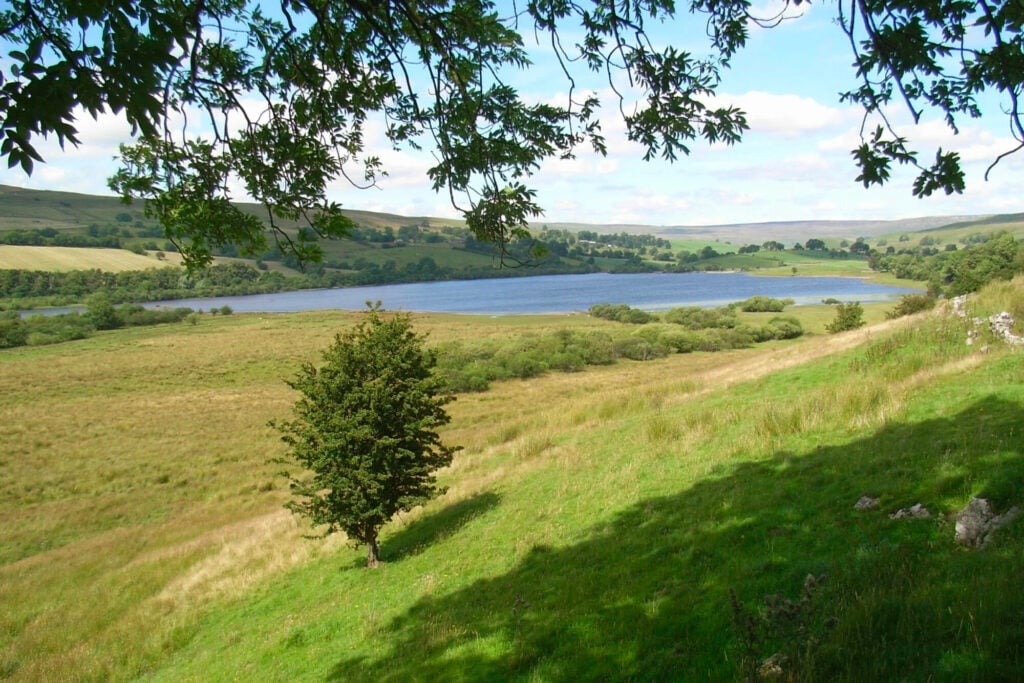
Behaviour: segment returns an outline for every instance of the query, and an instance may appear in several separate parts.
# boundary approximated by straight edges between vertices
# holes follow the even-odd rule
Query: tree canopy
[[[343,530],[352,541],[368,546],[368,565],[372,567],[379,563],[377,537],[381,527],[399,512],[409,511],[443,492],[434,479],[435,471],[450,464],[456,449],[443,444],[435,430],[450,422],[444,406],[454,398],[442,390],[442,383],[433,373],[435,357],[423,347],[423,338],[414,333],[408,314],[395,314],[385,318],[377,304],[356,327],[338,335],[324,354],[321,367],[305,364],[290,385],[302,394],[293,409],[294,419],[277,424],[290,448],[291,459],[307,470],[303,475],[288,475],[295,498],[286,507],[326,529],[325,534]]]
[[[776,26],[787,8],[807,0],[778,0],[776,16],[756,17],[749,0],[693,0],[678,9],[671,0],[111,0],[69,3],[64,0],[12,0],[0,14],[0,39],[10,59],[9,73],[0,75],[0,155],[29,172],[41,158],[34,145],[38,136],[54,136],[62,145],[79,143],[77,116],[122,111],[136,133],[132,144],[121,149],[122,167],[110,184],[126,198],[142,198],[191,265],[208,264],[212,249],[230,243],[253,255],[268,246],[263,224],[230,203],[239,189],[268,208],[274,240],[303,259],[318,259],[317,237],[344,236],[351,225],[326,190],[338,177],[369,187],[386,168],[365,144],[365,127],[370,120],[382,121],[392,146],[429,147],[437,160],[427,173],[434,188],[447,194],[478,238],[504,245],[526,234],[525,224],[542,211],[527,180],[546,158],[573,156],[581,146],[605,153],[599,113],[610,104],[621,112],[629,139],[643,145],[646,158],[686,155],[695,141],[737,143],[749,125],[741,109],[709,104],[733,55],[745,45],[751,26]],[[850,42],[860,86],[841,97],[865,108],[860,145],[852,152],[864,186],[888,182],[894,164],[915,166],[914,195],[963,191],[964,177],[956,150],[935,150],[934,161],[925,160],[890,122],[891,104],[907,107],[916,121],[927,108],[940,112],[953,129],[962,118],[980,116],[980,96],[997,92],[1017,146],[992,161],[1024,147],[1019,101],[1024,75],[1024,5],[1018,0],[840,0],[835,3],[838,24]],[[560,103],[529,102],[510,84],[512,72],[530,67],[526,37],[546,43],[563,67],[567,94]],[[650,27],[667,20],[702,22],[708,35],[707,53],[697,54],[651,39]],[[581,85],[589,72],[602,74],[614,96],[606,103]],[[291,233],[280,227],[281,220],[304,220],[313,229]]]

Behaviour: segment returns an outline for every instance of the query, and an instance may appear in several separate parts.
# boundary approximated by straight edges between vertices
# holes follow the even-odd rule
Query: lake
[[[622,303],[649,311],[660,311],[680,306],[716,307],[758,295],[793,299],[798,305],[815,304],[826,298],[867,303],[892,300],[917,290],[869,283],[859,278],[839,277],[772,277],[735,273],[670,273],[614,274],[599,273],[580,275],[561,275],[421,283],[299,291],[273,294],[186,299],[145,304],[150,307],[187,307],[206,310],[226,305],[236,312],[292,312],[329,309],[361,310],[368,301],[381,301],[384,308],[393,310],[504,315],[585,311],[596,303]]]

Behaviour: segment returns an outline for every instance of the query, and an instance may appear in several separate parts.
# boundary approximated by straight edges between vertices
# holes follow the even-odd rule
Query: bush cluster
[[[714,308],[710,309],[693,306],[672,308],[662,316],[665,322],[681,326],[691,330],[720,329],[728,329],[735,328],[738,322],[734,308],[730,307]]]
[[[144,326],[175,322],[197,320],[198,314],[190,308],[180,308],[161,310],[147,309],[137,303],[114,308],[102,296],[90,301],[89,309],[84,313],[72,313],[52,315],[33,315],[22,318],[17,312],[0,313],[0,349],[17,347],[46,345],[87,338],[97,330]]]
[[[530,335],[510,340],[485,340],[473,343],[448,342],[435,348],[438,374],[443,378],[449,391],[460,392],[485,391],[493,381],[517,378],[524,379],[555,371],[576,372],[588,366],[610,364],[622,359],[645,361],[662,358],[671,353],[709,352],[748,347],[759,342],[800,337],[804,330],[796,318],[777,316],[761,327],[737,322],[734,308],[704,309],[693,307],[674,309],[663,316],[664,322],[658,322],[658,316],[622,305],[602,304],[591,309],[591,314],[633,324],[640,319],[637,312],[647,316],[647,323],[631,330],[612,333],[601,330],[578,330],[564,329],[542,335]]]
[[[602,303],[591,306],[588,311],[591,316],[617,322],[636,324],[645,324],[653,321],[657,319],[656,315],[629,306],[625,304],[616,304]]]
[[[787,305],[791,305],[795,302],[792,298],[783,299],[779,299],[758,295],[730,305],[744,312],[782,312]]]
[[[458,392],[485,391],[492,381],[516,378],[524,379],[541,375],[551,371],[576,372],[589,365],[605,365],[613,363],[619,355],[612,335],[601,331],[582,331],[565,329],[542,335],[530,335],[511,340],[488,340],[470,344],[453,342],[440,345],[434,351],[437,356],[437,372],[444,380],[449,391]]]
[[[936,297],[926,294],[908,294],[901,297],[895,308],[887,314],[888,319],[893,319],[909,315],[928,310],[934,307],[936,303]]]
[[[690,323],[682,325],[674,324],[649,325],[636,332],[635,336],[640,337],[656,348],[661,348],[672,353],[710,352],[749,347],[754,344],[772,340],[797,338],[803,334],[802,324],[796,318],[776,316],[763,326],[749,325],[735,322],[735,318],[722,316],[709,318],[710,325],[703,327],[695,327],[691,318],[684,318]],[[734,321],[732,325],[723,324],[730,320]]]
[[[705,308],[690,306],[673,308],[660,316],[633,309],[623,304],[602,304],[589,309],[592,316],[624,322],[639,322],[641,313],[644,317],[645,326],[634,333],[649,345],[645,347],[636,341],[618,341],[625,352],[618,354],[622,357],[645,360],[671,352],[684,353],[699,351],[715,351],[746,347],[752,344],[777,339],[791,339],[803,335],[803,327],[796,318],[776,316],[762,326],[743,324],[738,319],[736,310],[771,310],[791,304],[793,300],[780,300],[767,297],[754,297],[745,301],[718,308]],[[652,324],[660,319],[665,324]]]
[[[74,314],[47,316],[38,315],[22,318],[16,312],[0,313],[0,348],[10,348],[29,345],[33,346],[59,343],[88,337],[96,329],[84,315]]]
[[[852,302],[848,303],[841,303],[836,305],[836,316],[834,320],[826,326],[826,330],[831,333],[836,333],[856,329],[865,325],[863,317],[863,308],[859,302]]]

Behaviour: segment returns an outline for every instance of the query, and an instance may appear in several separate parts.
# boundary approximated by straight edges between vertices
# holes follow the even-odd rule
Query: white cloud
[[[813,4],[804,0],[798,5],[790,0],[760,0],[759,2],[753,3],[748,10],[748,15],[759,21],[748,21],[748,25],[752,31],[764,30],[764,23],[770,30],[776,22],[788,25],[807,17],[813,10]]]
[[[546,180],[566,179],[584,177],[604,176],[616,172],[619,166],[619,160],[611,157],[604,157],[583,150],[576,158],[568,159],[552,159],[543,164],[537,176]]]
[[[720,94],[711,101],[710,106],[736,106],[744,111],[752,133],[793,138],[809,133],[833,128],[842,125],[850,120],[851,115],[849,110],[825,106],[811,98],[788,94],[775,94],[762,91],[749,91],[742,94]]]

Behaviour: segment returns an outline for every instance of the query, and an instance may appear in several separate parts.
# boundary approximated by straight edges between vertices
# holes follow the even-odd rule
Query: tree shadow
[[[417,555],[428,547],[456,533],[475,518],[486,513],[500,503],[501,497],[496,493],[488,491],[479,493],[449,505],[435,512],[419,517],[396,532],[384,538],[381,545],[384,561],[393,561]]]
[[[1024,502],[1024,406],[989,397],[952,416],[882,428],[870,437],[838,446],[822,446],[805,453],[779,452],[769,459],[724,467],[683,492],[643,501],[591,529],[577,544],[558,548],[538,546],[505,575],[481,580],[451,594],[426,596],[382,629],[383,649],[374,657],[341,658],[333,667],[329,680],[487,681],[520,678],[555,681],[600,680],[736,680],[738,668],[729,592],[735,586],[744,605],[756,606],[765,594],[797,595],[806,574],[831,574],[820,595],[824,611],[839,618],[839,625],[818,651],[814,680],[1006,680],[1024,667],[1024,597],[1017,584],[1023,571],[1024,523],[1007,528],[998,548],[975,553],[959,549],[953,541],[952,507],[972,495],[991,495],[998,509]],[[417,523],[391,540],[406,554],[435,538],[437,532],[416,530]],[[425,519],[465,520],[498,502],[487,497]],[[887,513],[920,502],[937,514],[929,520],[893,521]],[[865,493],[882,499],[878,511],[855,511],[853,504]]]

